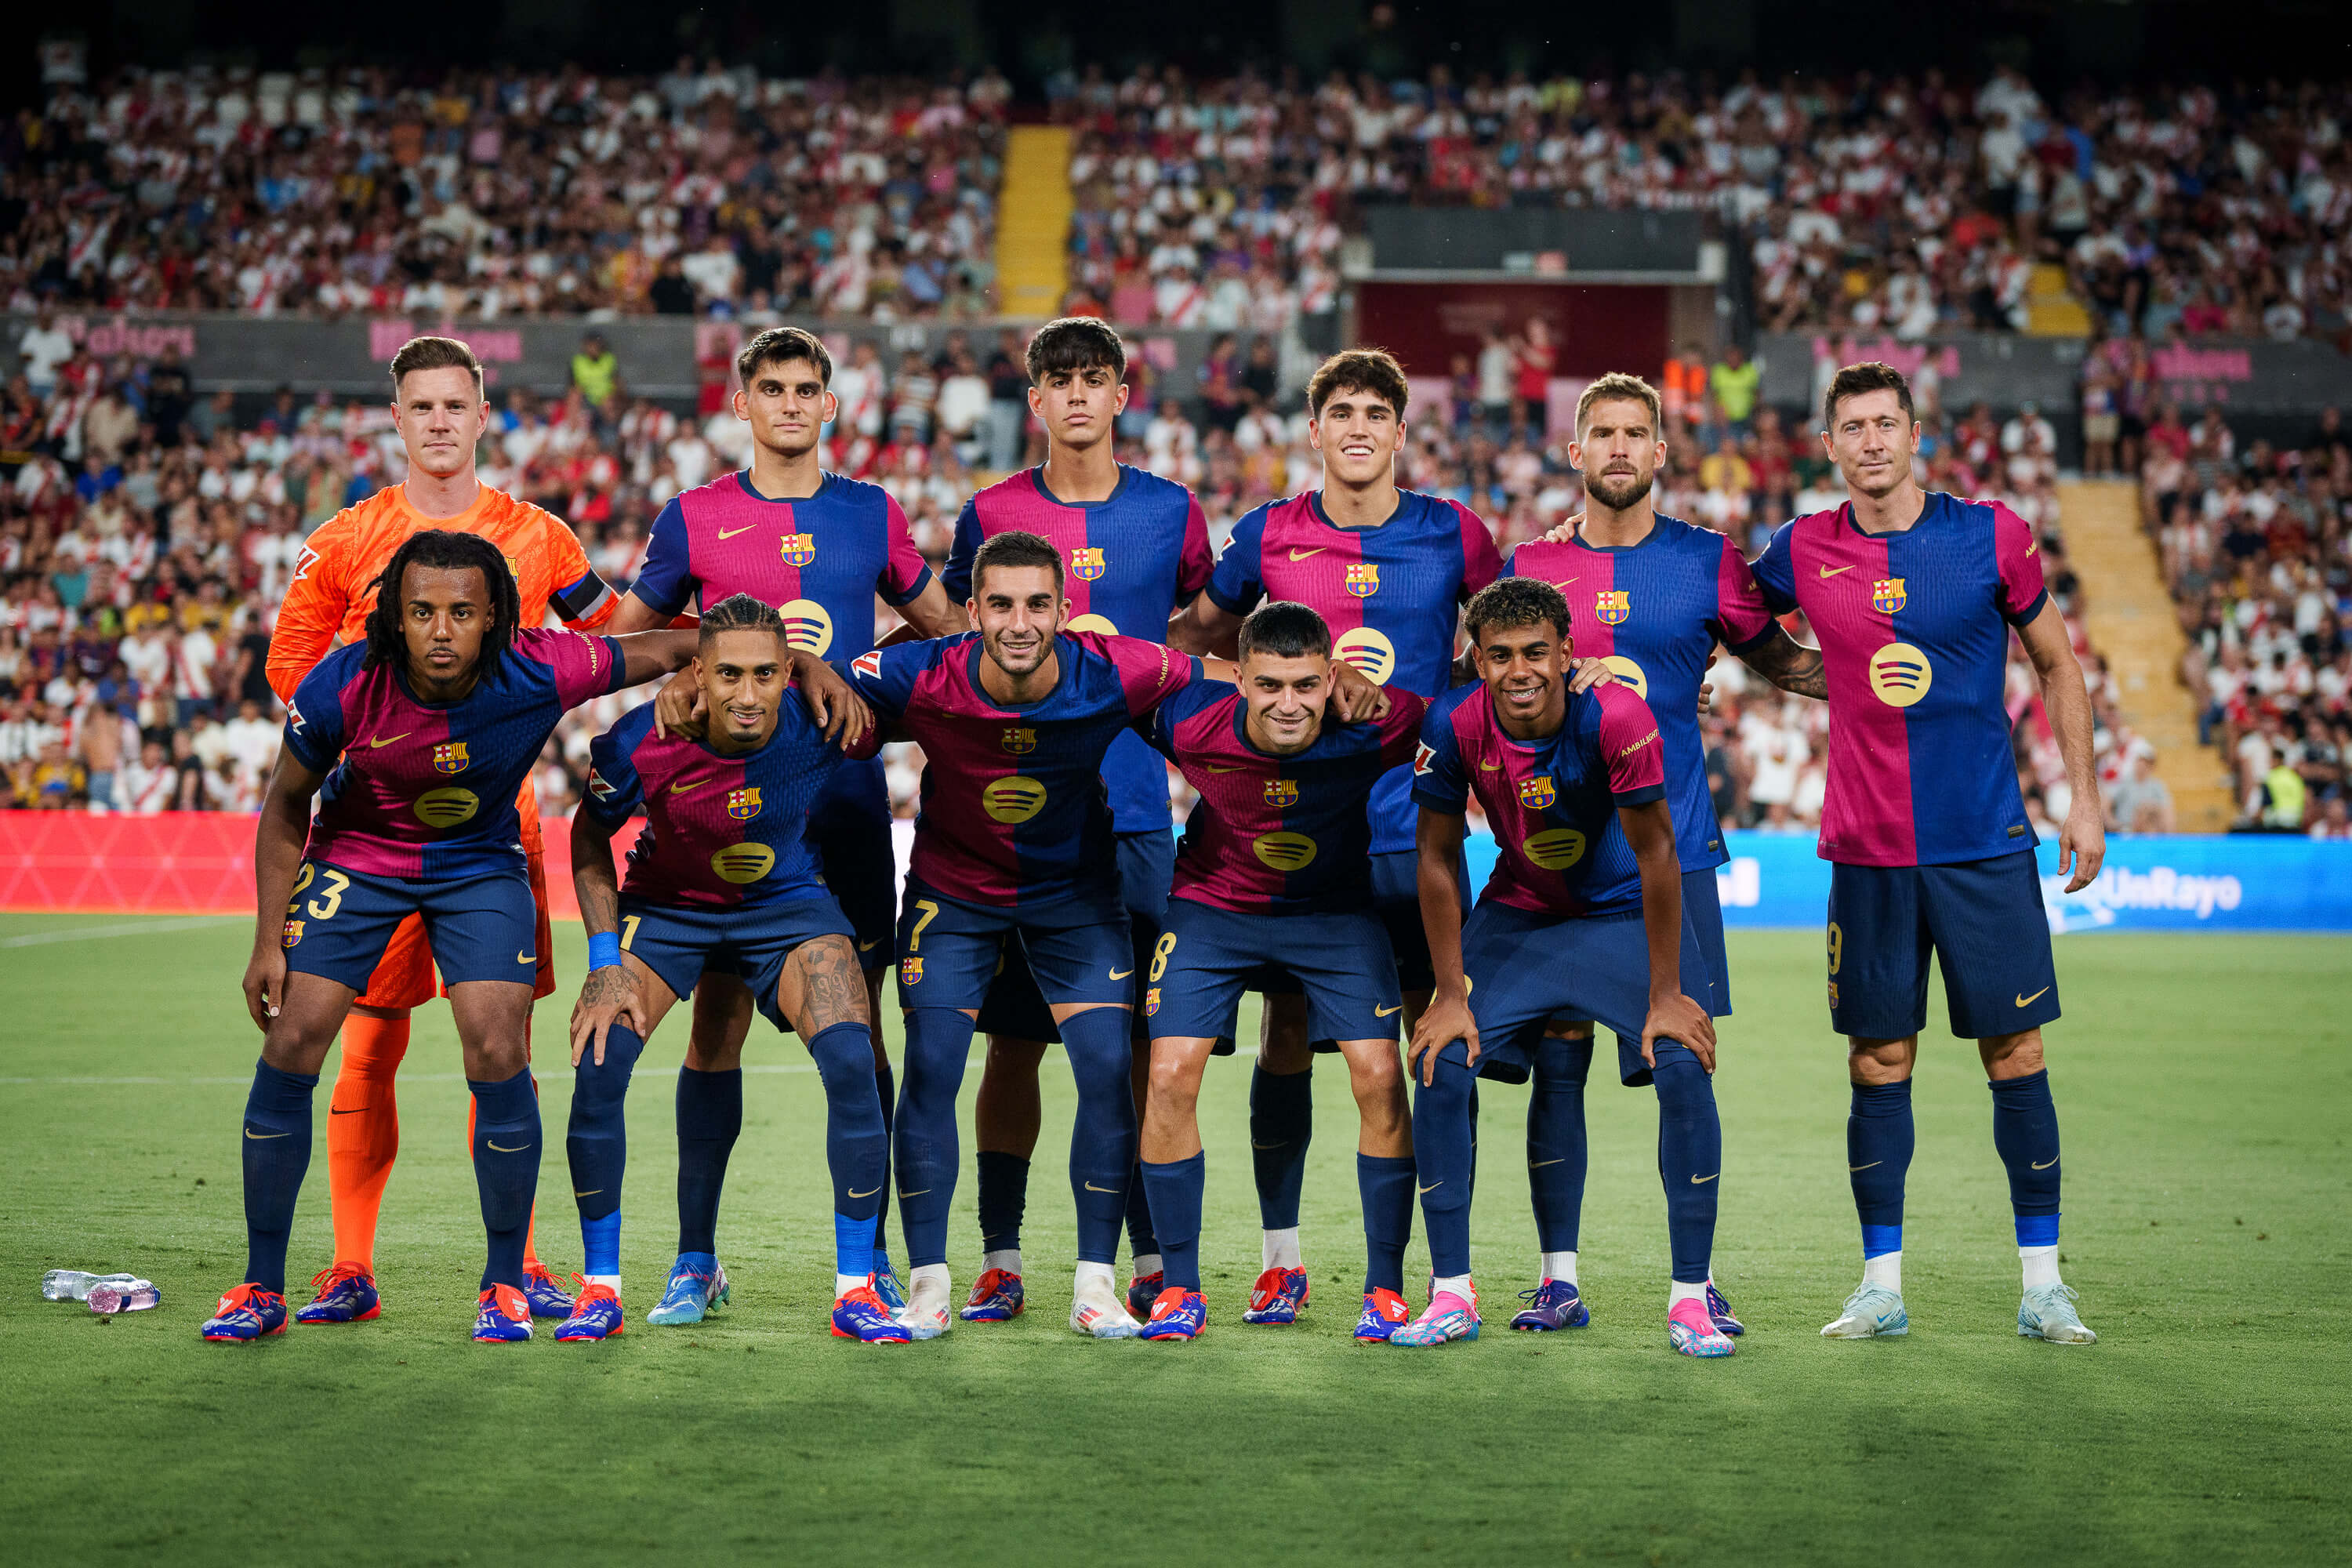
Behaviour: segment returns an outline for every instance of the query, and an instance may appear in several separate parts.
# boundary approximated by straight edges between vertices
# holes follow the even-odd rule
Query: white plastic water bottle
[[[86,1299],[92,1313],[107,1315],[153,1309],[160,1304],[160,1291],[152,1282],[133,1277],[110,1278],[90,1285]]]
[[[44,1275],[41,1287],[42,1298],[50,1300],[86,1300],[92,1288],[100,1283],[121,1286],[146,1283],[134,1275],[125,1274],[100,1276],[82,1271],[54,1268]]]

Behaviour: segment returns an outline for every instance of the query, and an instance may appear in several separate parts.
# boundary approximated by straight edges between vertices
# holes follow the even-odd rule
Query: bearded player
[[[2075,892],[2097,877],[2105,852],[2089,699],[2063,616],[2044,588],[2034,529],[2002,504],[1923,491],[1913,469],[1920,435],[1906,378],[1882,363],[1840,369],[1824,395],[1822,447],[1846,479],[1849,503],[1783,524],[1754,566],[1766,603],[1778,613],[1801,608],[1822,644],[1831,718],[1829,768],[1818,853],[1833,864],[1826,936],[1831,1026],[1847,1037],[1852,1093],[1847,1134],[1849,1174],[1863,1237],[1864,1279],[1822,1333],[1831,1338],[1887,1337],[1908,1331],[1900,1282],[1905,1181],[1915,1146],[1910,1086],[1927,1008],[1929,956],[1941,963],[1953,1034],[1977,1040],[1993,1102],[1993,1144],[2007,1171],[2022,1277],[2018,1333],[2058,1344],[2095,1343],[2059,1271],[2060,1143],[2041,1029],[2061,1015],[2031,826],[2017,784],[2004,685],[2012,629],[2032,664],[2074,794],[2060,836],[2058,868]]]
[[[877,599],[926,638],[963,631],[967,621],[916,551],[901,508],[884,489],[824,470],[821,437],[837,413],[831,353],[814,334],[794,326],[762,331],[739,352],[733,409],[752,435],[751,466],[672,499],[655,520],[644,570],[613,615],[612,630],[631,632],[744,593],[777,610],[796,652],[844,665],[873,647]],[[741,1055],[757,1000],[738,975],[721,969],[694,989],[692,1034],[677,1078],[675,1111],[679,1156],[677,1254],[662,1300],[645,1319],[655,1326],[698,1323],[724,1287],[714,1238],[722,1187],[742,1121]],[[808,814],[809,833],[827,886],[850,921],[872,1008],[878,1007],[881,977],[890,962],[896,875],[887,788],[879,759],[871,756],[837,766]],[[698,734],[700,684],[679,680],[664,690],[656,714]],[[873,1259],[877,1292],[895,1310],[905,1301],[885,1247]],[[887,1123],[896,1097],[892,1070],[877,1037],[873,1053]]]

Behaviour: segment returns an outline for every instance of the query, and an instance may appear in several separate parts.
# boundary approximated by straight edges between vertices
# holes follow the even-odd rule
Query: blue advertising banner
[[[2055,841],[2039,847],[2045,909],[2053,932],[2161,930],[2352,931],[2352,843],[2314,841],[2288,835],[2110,837],[2102,874],[2080,893],[2065,894]],[[1734,831],[1727,837],[1731,860],[1717,873],[1727,927],[1819,928],[1824,921],[1831,871],[1808,837]],[[1493,839],[1474,835],[1467,848],[1473,882],[1482,886],[1496,858]]]

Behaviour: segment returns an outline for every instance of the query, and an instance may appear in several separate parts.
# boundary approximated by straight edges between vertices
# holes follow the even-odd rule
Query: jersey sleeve
[[[1511,552],[1504,558],[1497,574],[1497,579],[1514,577],[1520,574],[1517,561],[1518,551],[1516,546]]]
[[[1430,700],[1398,687],[1385,689],[1392,703],[1389,714],[1379,722],[1380,753],[1383,768],[1402,765],[1416,755],[1421,731],[1430,707]]]
[[[903,607],[921,594],[931,581],[932,574],[913,542],[908,522],[897,499],[884,492],[887,519],[887,553],[882,575],[877,586],[880,596],[894,608]]]
[[[590,747],[591,767],[581,805],[601,827],[613,832],[643,809],[643,783],[633,759],[635,746],[646,729],[638,710],[625,717],[613,729],[594,739]]]
[[[2039,616],[2048,596],[2038,547],[2040,543],[2032,525],[2008,507],[1996,501],[1992,506],[1994,521],[1994,544],[1999,574],[1999,605],[2003,616],[2011,626],[2023,626]]]
[[[1614,804],[1621,807],[1637,806],[1665,798],[1662,746],[1658,725],[1647,704],[1628,687],[1614,683],[1594,689],[1601,698],[1597,734]]]
[[[273,631],[265,665],[265,677],[281,701],[291,701],[304,679],[330,650],[350,608],[351,599],[347,583],[351,527],[340,515],[317,528],[302,546]]]
[[[1173,608],[1182,608],[1209,584],[1216,563],[1210,542],[1204,512],[1196,496],[1186,490],[1187,508],[1183,544],[1180,559]]]
[[[1764,551],[1752,564],[1751,573],[1767,608],[1775,616],[1786,614],[1798,608],[1793,565],[1793,531],[1796,525],[1793,520],[1777,528]]]
[[[672,498],[657,516],[648,538],[645,560],[630,593],[664,617],[677,616],[701,586],[692,574],[688,529],[679,498]]]
[[[1134,729],[1150,745],[1170,760],[1181,765],[1176,731],[1181,723],[1196,715],[1230,688],[1205,679],[1177,693],[1155,706],[1135,721]]]
[[[1236,525],[1225,549],[1216,562],[1204,589],[1211,601],[1230,615],[1245,616],[1265,596],[1262,561],[1263,533],[1268,511],[1262,508],[1253,510]]]
[[[577,631],[587,631],[608,621],[617,607],[617,596],[593,566],[576,535],[558,520],[550,516],[543,530],[550,581],[556,585],[551,595],[550,604],[564,625]]]
[[[282,742],[287,751],[310,771],[323,774],[332,769],[349,740],[341,690],[351,671],[346,662],[316,663],[288,697]]]
[[[1766,603],[1754,574],[1734,542],[1727,536],[1722,540],[1717,583],[1717,601],[1713,621],[1718,637],[1734,654],[1745,654],[1765,642],[1778,624]]]
[[[982,538],[976,495],[967,500],[958,517],[948,556],[941,572],[942,584],[950,600],[960,606],[970,602],[973,560]]]
[[[936,662],[940,647],[962,639],[941,639],[907,643],[870,650],[853,660],[845,673],[848,680],[865,700],[884,719],[894,721],[903,718],[918,677]]]
[[[1457,704],[1443,703],[1432,707],[1423,719],[1413,760],[1412,800],[1417,805],[1451,816],[1466,815],[1469,783],[1452,721]]]
[[[1465,600],[1496,580],[1502,569],[1501,556],[1490,529],[1476,513],[1459,502],[1449,502],[1459,517],[1463,561],[1463,578],[1458,596]]]
[[[1099,647],[1117,669],[1129,716],[1142,716],[1168,698],[1205,678],[1201,659],[1149,640],[1118,636],[1100,637]]]
[[[618,643],[608,637],[570,631],[549,631],[519,635],[514,652],[549,666],[560,705],[566,709],[620,689],[624,682],[625,667]]]

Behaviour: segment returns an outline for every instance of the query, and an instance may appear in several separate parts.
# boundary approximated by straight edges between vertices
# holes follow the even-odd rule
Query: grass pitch
[[[736,1305],[692,1331],[644,1328],[674,1243],[670,1086],[683,1017],[649,1047],[632,1103],[625,1338],[600,1346],[468,1343],[480,1243],[455,1043],[443,1007],[422,1013],[401,1089],[404,1141],[379,1247],[383,1319],[234,1349],[200,1343],[194,1327],[243,1263],[236,1125],[257,1040],[237,1003],[245,924],[0,916],[0,1537],[20,1563],[121,1552],[152,1561],[574,1562],[655,1557],[809,1561],[1108,1560],[1824,1562],[2341,1562],[2347,1514],[2347,1108],[2352,1108],[2351,945],[2339,939],[2087,937],[2061,944],[2067,1016],[2050,1035],[2067,1159],[2066,1272],[2103,1343],[2064,1350],[2016,1338],[2017,1269],[1983,1080],[1967,1046],[1934,1036],[1921,1069],[1906,1253],[1907,1341],[1834,1345],[1815,1335],[1859,1275],[1843,1158],[1843,1055],[1824,1026],[1817,936],[1734,934],[1735,997],[1717,1086],[1727,1144],[1717,1271],[1751,1330],[1728,1363],[1676,1358],[1664,1334],[1665,1248],[1651,1095],[1595,1084],[1582,1273],[1595,1327],[1541,1338],[1501,1331],[1535,1246],[1514,1146],[1526,1091],[1486,1087],[1475,1260],[1494,1316],[1482,1341],[1415,1353],[1350,1343],[1360,1259],[1349,1104],[1335,1061],[1318,1070],[1320,1121],[1303,1219],[1316,1300],[1297,1328],[1252,1331],[1237,1316],[1257,1261],[1242,1060],[1214,1064],[1204,1098],[1211,1331],[1193,1345],[1087,1342],[1065,1329],[1072,1216],[1055,1159],[1072,1101],[1067,1074],[1048,1071],[1046,1127],[1027,1226],[1031,1314],[904,1350],[863,1350],[826,1336],[830,1260],[818,1086],[796,1041],[757,1035],[720,1237]],[[561,1157],[568,1082],[544,1044],[541,1250],[561,1272],[581,1256]],[[138,1269],[162,1284],[162,1310],[109,1322],[36,1295],[50,1266]],[[291,1263],[298,1275],[328,1263],[323,1094]],[[953,1240],[959,1289],[977,1264],[968,1172]],[[581,973],[583,942],[563,930],[563,973]],[[551,1040],[568,996],[541,1010]]]

